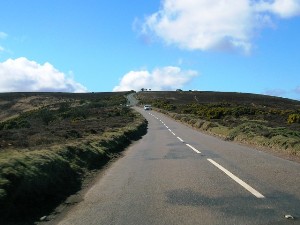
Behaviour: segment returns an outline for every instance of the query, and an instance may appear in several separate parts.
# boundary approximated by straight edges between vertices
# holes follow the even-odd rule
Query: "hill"
[[[191,91],[187,92],[179,91],[174,92],[140,92],[136,95],[141,104],[150,104],[158,110],[167,114],[175,119],[201,130],[218,136],[230,141],[236,141],[253,145],[266,149],[271,149],[294,159],[300,157],[300,101],[270,96],[244,93],[216,92],[197,92]]]
[[[145,119],[126,106],[125,93],[90,93],[80,94],[58,93],[1,93],[0,98],[0,224],[6,224],[13,219],[12,225],[17,223],[24,224],[32,224],[32,220],[40,217],[48,213],[68,196],[80,189],[83,179],[91,170],[98,169],[110,160],[118,156],[123,149],[133,140],[140,138],[146,131],[147,125]]]

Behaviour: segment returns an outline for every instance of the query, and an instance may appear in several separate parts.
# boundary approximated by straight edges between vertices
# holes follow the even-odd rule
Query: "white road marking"
[[[182,142],[185,142],[179,137],[176,138]]]
[[[213,160],[211,159],[206,159],[222,171],[231,178],[247,190],[251,193],[258,198],[265,198],[265,196],[264,196],[249,185],[240,179],[229,171]]]
[[[170,129],[168,128],[170,127],[166,126],[167,129]]]
[[[187,146],[197,153],[200,154],[201,152],[197,150],[197,149],[192,146],[188,144],[186,144]]]
[[[173,131],[171,129],[167,129],[171,132]]]
[[[175,136],[177,135],[173,132],[170,132]]]

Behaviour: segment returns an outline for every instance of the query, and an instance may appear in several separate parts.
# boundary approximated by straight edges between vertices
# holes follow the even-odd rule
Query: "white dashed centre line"
[[[213,160],[211,159],[206,159],[222,171],[231,178],[247,190],[256,197],[259,198],[265,198],[265,196],[264,196],[256,190],[246,183],[233,174],[229,171]]]
[[[213,160],[211,159],[206,159],[215,166],[222,171],[232,179],[243,187],[256,197],[259,198],[265,198],[265,196],[260,193],[249,185],[233,174],[229,171]],[[161,122],[175,137],[176,135],[164,122],[153,114],[149,113],[149,114]],[[189,144],[186,144],[186,147],[187,146],[197,153],[199,154],[202,153]],[[184,143],[184,141],[179,137],[177,137],[177,139]]]
[[[185,142],[179,137],[176,138],[182,142]]]
[[[197,150],[197,149],[192,146],[188,144],[186,144],[187,146],[197,153],[200,154],[201,152]]]

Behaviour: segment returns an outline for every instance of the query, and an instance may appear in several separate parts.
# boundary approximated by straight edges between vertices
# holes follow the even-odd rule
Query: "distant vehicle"
[[[151,110],[151,108],[152,110],[151,105],[144,105],[144,110]]]

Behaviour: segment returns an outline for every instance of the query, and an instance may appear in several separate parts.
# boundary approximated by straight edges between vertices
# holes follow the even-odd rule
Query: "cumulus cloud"
[[[181,88],[199,74],[195,71],[191,70],[183,70],[178,67],[169,66],[167,67],[159,68],[155,69],[151,72],[145,70],[135,71],[131,71],[123,76],[121,80],[119,85],[114,88],[113,91],[125,91],[134,90],[138,91],[142,88],[152,89],[156,91],[165,90],[172,90],[176,89]]]
[[[288,18],[300,15],[300,1],[298,0],[276,0],[274,1],[260,1],[256,4],[254,5],[257,12],[263,13],[268,12],[276,15],[282,18]]]
[[[281,18],[288,18],[300,15],[300,0],[204,0],[162,0],[161,9],[146,18],[142,27],[142,33],[147,34],[153,34],[162,39],[168,44],[174,44],[182,48],[192,50],[227,49],[233,50],[240,49],[246,52],[250,52],[252,45],[252,40],[258,31],[264,27],[273,25],[273,17],[277,16]]]
[[[4,62],[0,63],[0,92],[66,92],[86,92],[87,90],[84,86],[77,82],[72,78],[67,76],[63,73],[54,68],[51,64],[47,62],[42,65],[34,61],[31,61],[24,57],[14,59],[9,59]]]

